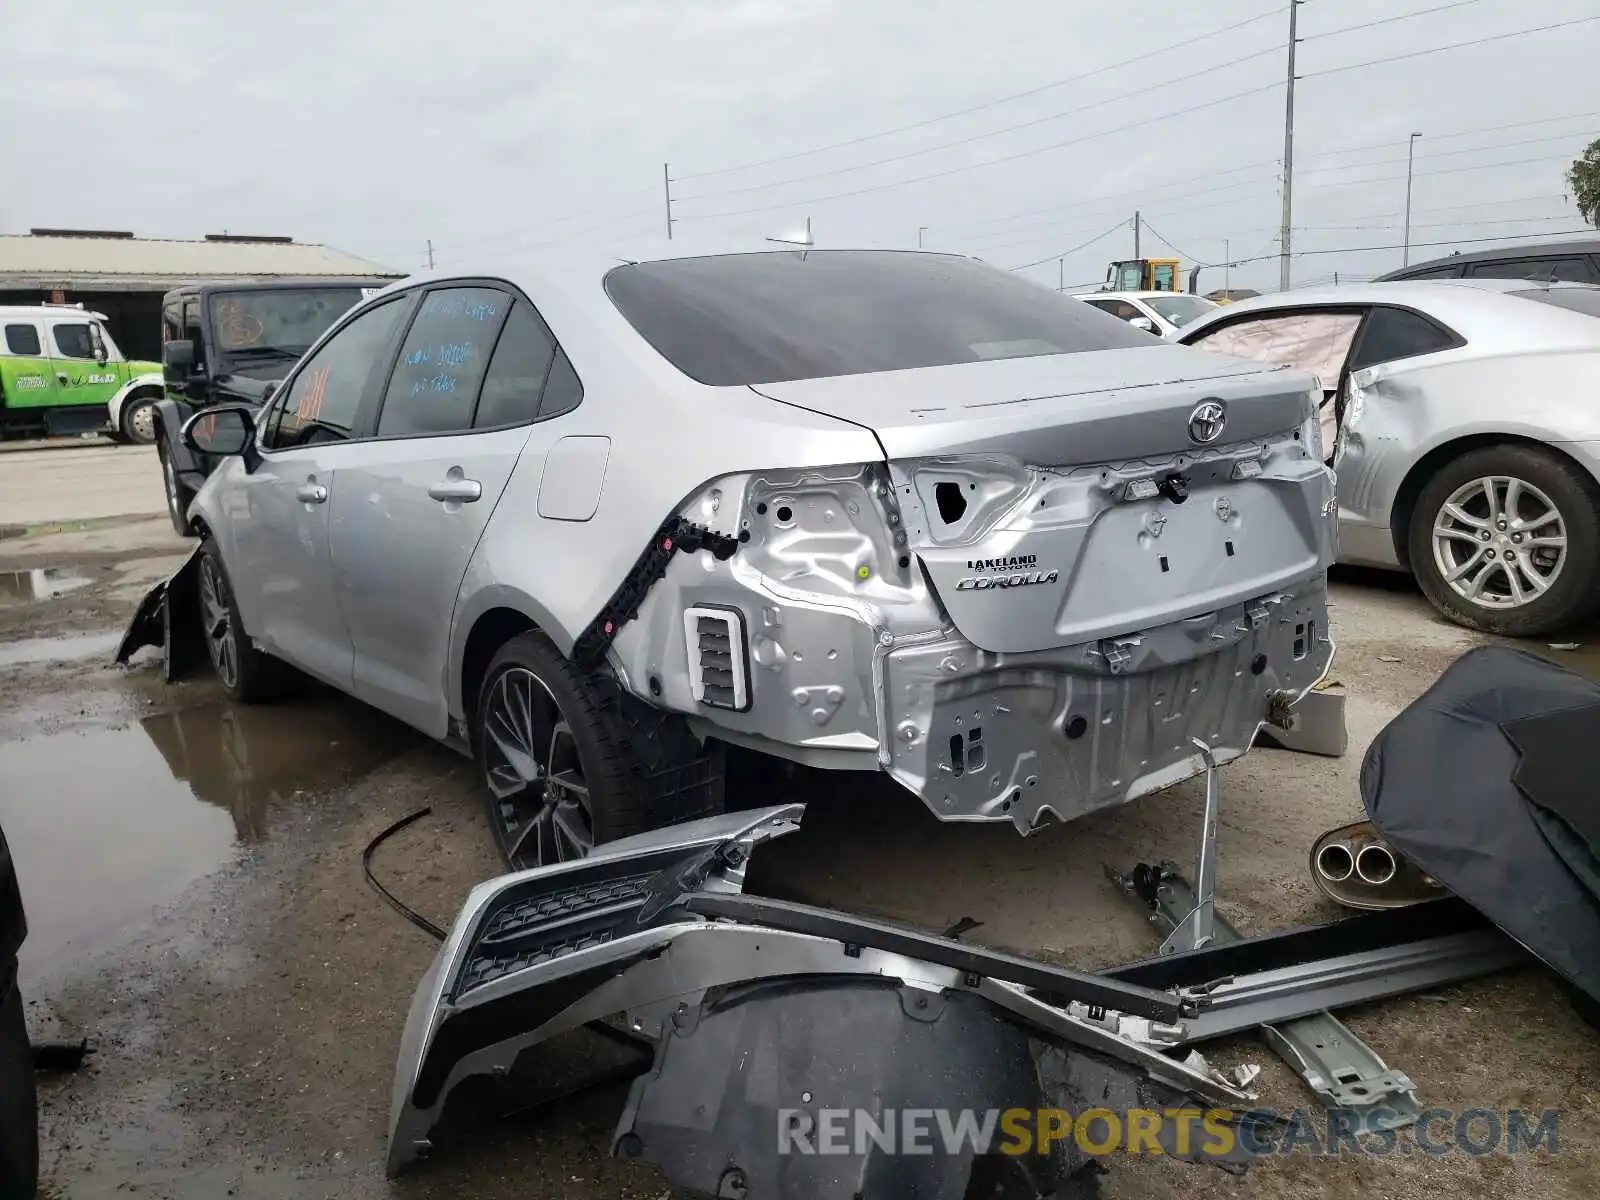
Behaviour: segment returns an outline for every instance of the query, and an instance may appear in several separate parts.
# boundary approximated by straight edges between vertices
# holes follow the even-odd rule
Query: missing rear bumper
[[[883,756],[889,773],[947,821],[1011,821],[1023,833],[1150,793],[1197,775],[1206,768],[1193,739],[1205,741],[1220,765],[1245,754],[1283,696],[1299,698],[1325,675],[1333,655],[1321,578],[1293,590],[1126,637],[1028,654],[995,654],[979,650],[957,634],[896,648],[883,657]]]

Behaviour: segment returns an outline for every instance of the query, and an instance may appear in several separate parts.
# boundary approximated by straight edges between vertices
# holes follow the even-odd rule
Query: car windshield
[[[361,288],[351,287],[300,289],[271,289],[247,292],[218,293],[211,296],[212,320],[219,349],[223,354],[253,357],[275,355],[298,357],[330,326],[361,299]]]
[[[1600,288],[1590,287],[1572,287],[1568,288],[1537,288],[1514,291],[1510,294],[1596,317],[1600,317]]]
[[[1170,295],[1141,297],[1141,301],[1175,326],[1182,327],[1219,307],[1215,303],[1202,297],[1180,293]]]
[[[941,254],[881,251],[812,251],[752,253],[632,264],[610,270],[603,281],[609,297],[638,333],[676,368],[697,381],[716,386],[746,385],[940,366],[1002,358],[1059,354],[1150,345],[1150,336],[1086,304],[977,261]]]

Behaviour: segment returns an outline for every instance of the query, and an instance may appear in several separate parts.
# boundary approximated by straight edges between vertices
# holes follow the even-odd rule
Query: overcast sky
[[[1281,0],[1106,4],[1077,0],[406,0],[0,0],[4,46],[0,231],[52,226],[130,229],[144,236],[193,237],[223,229],[325,242],[406,271],[423,267],[430,238],[439,264],[525,256],[547,241],[657,231],[664,224],[663,162],[670,162],[678,227],[757,239],[812,222],[817,245],[916,245],[971,252],[1008,268],[1047,258],[1026,273],[1048,284],[1098,281],[1109,259],[1133,254],[1132,211],[1144,212],[1146,256],[1177,246],[1186,265],[1276,253],[1288,6]],[[1294,201],[1296,251],[1399,244],[1408,134],[1417,130],[1412,262],[1482,239],[1572,231],[1582,225],[1565,193],[1564,167],[1600,130],[1600,20],[1352,70],[1345,66],[1600,14],[1594,0],[1310,0],[1300,7]],[[1399,266],[1399,249],[1306,255],[1293,261],[1295,283]],[[1237,265],[1234,286],[1276,287],[1276,259]],[[1330,32],[1425,9],[1438,11],[1329,37]],[[1201,291],[1222,285],[1221,267],[1203,276]]]

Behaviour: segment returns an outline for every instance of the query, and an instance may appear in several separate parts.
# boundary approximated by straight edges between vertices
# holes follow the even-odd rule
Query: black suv
[[[1458,254],[1406,267],[1378,276],[1375,282],[1486,278],[1528,279],[1533,281],[1600,285],[1600,239],[1593,238],[1492,249]]]
[[[24,1023],[22,1001],[17,985],[17,955],[26,934],[26,924],[18,882],[4,834],[0,830],[0,1195],[10,1200],[29,1200],[36,1195],[38,1162],[38,1128],[32,1054]]]
[[[375,276],[276,280],[268,282],[217,282],[186,286],[167,293],[163,301],[163,367],[166,396],[155,408],[155,429],[169,511],[176,531],[189,536],[188,505],[216,462],[192,453],[178,437],[184,422],[199,409],[226,402],[260,406],[297,360],[337,319],[366,296],[400,278]]]

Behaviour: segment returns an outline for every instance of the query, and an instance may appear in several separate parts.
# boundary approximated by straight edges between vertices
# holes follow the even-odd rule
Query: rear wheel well
[[[488,667],[502,646],[512,638],[522,633],[539,629],[536,623],[520,611],[509,607],[496,607],[486,611],[477,618],[468,634],[463,651],[461,682],[463,713],[470,729],[479,693]]]
[[[1421,492],[1435,473],[1452,460],[1474,450],[1500,445],[1524,447],[1544,453],[1568,463],[1587,477],[1589,472],[1572,457],[1549,443],[1532,438],[1508,434],[1477,434],[1450,441],[1429,451],[1411,467],[1397,491],[1390,519],[1391,538],[1400,566],[1411,571],[1409,555],[1409,527]]]

